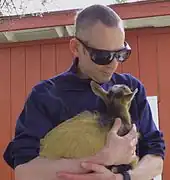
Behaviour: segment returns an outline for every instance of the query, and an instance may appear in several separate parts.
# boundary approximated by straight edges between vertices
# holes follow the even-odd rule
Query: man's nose
[[[116,58],[115,58],[109,63],[111,64],[106,65],[109,69],[114,67],[114,66],[118,64],[118,62]]]

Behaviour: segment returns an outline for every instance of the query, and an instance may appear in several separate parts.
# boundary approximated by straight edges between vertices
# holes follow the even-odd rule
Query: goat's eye
[[[114,97],[114,92],[110,90],[108,94],[108,98]]]

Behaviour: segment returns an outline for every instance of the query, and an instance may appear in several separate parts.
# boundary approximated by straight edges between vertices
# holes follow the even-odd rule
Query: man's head
[[[109,81],[112,75],[115,71],[118,65],[117,58],[122,58],[123,56],[127,56],[128,52],[125,48],[125,34],[122,20],[112,9],[106,6],[100,5],[93,5],[84,9],[77,15],[75,23],[75,38],[71,39],[70,44],[70,49],[74,56],[79,58],[79,71],[81,76],[87,78],[91,78],[99,83],[103,83]],[[114,55],[115,51],[123,50],[120,53],[116,52],[116,59]]]

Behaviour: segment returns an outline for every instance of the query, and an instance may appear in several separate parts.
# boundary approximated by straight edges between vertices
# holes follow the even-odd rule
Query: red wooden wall
[[[0,70],[1,74],[0,79],[0,153],[0,175],[2,180],[13,180],[13,174],[9,167],[3,162],[2,156],[4,149],[14,134],[14,129],[16,120],[23,106],[24,101],[33,86],[42,79],[45,79],[66,70],[70,66],[72,59],[69,49],[68,43],[69,43],[68,39],[64,40],[59,40],[52,40],[21,43],[16,43],[8,45],[0,45]],[[144,29],[127,31],[127,40],[132,47],[133,51],[131,58],[124,64],[118,68],[118,72],[130,72],[144,83],[147,91],[147,95],[152,96],[158,96],[159,100],[159,113],[161,130],[164,132],[167,148],[164,172],[163,174],[164,180],[168,180],[170,177],[170,173],[168,169],[170,165],[170,132],[168,129],[168,122],[170,119],[170,108],[169,104],[170,98],[170,84],[168,78],[170,74],[169,48],[170,46],[170,28],[155,29]]]

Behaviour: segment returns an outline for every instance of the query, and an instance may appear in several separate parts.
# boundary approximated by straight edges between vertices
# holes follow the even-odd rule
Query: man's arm
[[[48,82],[44,82],[35,86],[32,90],[26,101],[23,109],[17,121],[15,131],[15,136],[13,140],[9,143],[5,151],[4,155],[4,159],[10,167],[15,170],[15,175],[17,180],[25,180],[29,179],[36,180],[40,179],[43,180],[51,180],[55,175],[57,171],[63,170],[72,171],[77,173],[82,171],[85,172],[80,166],[78,160],[63,160],[65,159],[57,160],[49,160],[45,159],[39,157],[40,143],[40,139],[44,137],[44,135],[57,125],[61,121],[56,117],[60,117],[60,113],[62,114],[64,110],[61,101],[53,92],[55,90],[53,84]]]
[[[121,174],[115,174],[101,165],[91,163],[87,163],[81,166],[85,167],[83,168],[93,171],[93,173],[85,174],[65,173],[57,173],[57,177],[67,180],[123,180],[123,175]],[[154,177],[161,173],[160,170],[161,169],[160,165],[163,163],[160,157],[154,157],[151,155],[146,155],[140,162],[138,166],[133,171],[129,171],[130,177],[131,175],[131,180],[150,180]],[[150,164],[146,167],[146,163]],[[159,163],[162,162],[161,164]]]
[[[138,111],[139,123],[139,131],[141,135],[141,137],[139,140],[139,153],[140,161],[136,168],[134,170],[130,171],[132,178],[132,180],[141,180],[146,179],[144,180],[149,180],[162,173],[163,167],[163,162],[165,154],[165,143],[163,137],[163,133],[157,129],[157,128],[153,120],[153,118],[150,106],[146,97],[146,94],[145,89],[141,82],[139,80],[132,78],[134,83],[134,87],[138,87],[138,94],[136,98],[136,103]]]
[[[83,173],[87,173],[87,170],[84,169],[80,166],[81,160],[77,160],[71,159],[73,160],[64,159],[54,160],[50,160],[38,157],[24,164],[20,165],[18,165],[15,169],[15,179],[18,180],[52,180],[57,179],[56,177],[56,173],[58,172],[67,171],[65,172]]]
[[[159,156],[149,155],[145,155],[141,160],[135,169],[131,171],[129,171],[131,178],[131,180],[151,180],[152,178],[157,176],[161,174],[163,169],[163,159]]]

